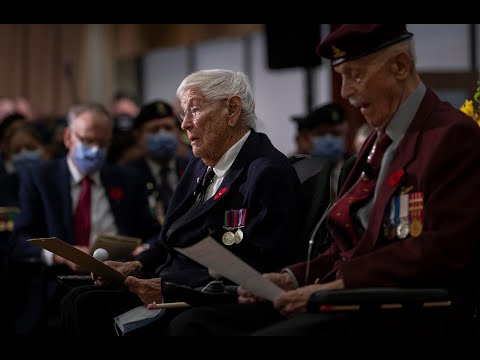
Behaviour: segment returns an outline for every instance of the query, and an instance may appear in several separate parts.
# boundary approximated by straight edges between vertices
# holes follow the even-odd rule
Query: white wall
[[[407,24],[407,29],[413,33],[416,45],[417,61],[417,67],[420,72],[425,71],[464,71],[468,70],[469,64],[469,37],[468,39],[469,30],[467,24]]]
[[[175,99],[176,89],[187,73],[187,50],[183,47],[178,48],[168,48],[158,49],[149,53],[143,60],[142,68],[143,97],[142,102],[148,102],[158,99],[162,99],[170,102]]]
[[[250,34],[251,48],[250,69],[245,62],[245,44],[242,38],[223,38],[194,45],[194,70],[210,68],[227,68],[238,71],[245,71],[251,77],[256,104],[258,120],[257,129],[268,134],[274,145],[288,156],[293,150],[295,129],[290,117],[306,112],[304,73],[302,69],[270,70],[267,65],[265,33]],[[469,71],[469,29],[467,24],[408,24],[407,28],[415,35],[417,58],[419,71]],[[147,54],[144,59],[143,68],[143,87],[144,101],[162,98],[170,101],[174,98],[176,89],[188,72],[187,51],[185,47],[158,49]],[[325,61],[314,73],[314,106],[331,101],[331,68]],[[480,32],[477,36],[479,43],[476,50],[480,51]],[[324,25],[321,34],[327,33]]]

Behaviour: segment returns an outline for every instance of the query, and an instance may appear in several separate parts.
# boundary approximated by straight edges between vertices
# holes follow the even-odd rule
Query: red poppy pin
[[[405,173],[406,172],[402,169],[399,169],[393,173],[389,179],[389,183],[391,187],[395,187],[403,180]]]
[[[123,198],[124,194],[124,193],[123,189],[118,187],[114,187],[109,190],[109,195],[112,200],[120,200]]]
[[[219,199],[227,190],[227,188],[223,188],[221,189],[215,194],[214,199],[215,201]]]

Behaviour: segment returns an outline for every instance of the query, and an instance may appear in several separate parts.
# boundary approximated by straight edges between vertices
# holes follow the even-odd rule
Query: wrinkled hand
[[[281,288],[285,290],[290,290],[293,286],[291,277],[286,273],[268,273],[261,275],[265,278],[269,280],[277,285]],[[237,292],[239,296],[238,301],[241,304],[247,304],[266,300],[255,295],[249,291],[239,286]]]
[[[297,289],[289,291],[283,294],[274,301],[274,307],[283,315],[288,317],[301,312],[306,312],[308,300],[313,293],[320,290],[344,289],[344,284],[342,279],[337,280],[323,284],[315,284],[301,287]]]
[[[141,276],[143,267],[139,261],[121,262],[107,260],[104,263],[109,266],[123,274],[127,276]],[[94,282],[94,285],[104,285],[108,284],[108,281],[97,275],[98,274],[91,273],[91,277]]]
[[[149,279],[139,279],[133,276],[129,276],[125,279],[124,283],[130,291],[136,294],[141,300],[145,305],[155,302],[159,303],[163,302],[163,297],[161,289],[161,278]]]
[[[85,272],[86,270],[81,268],[80,266],[58,255],[54,254],[54,264],[60,265],[64,265],[68,266],[71,270],[77,273],[81,272]],[[89,253],[89,248],[85,246],[73,246],[82,252]]]

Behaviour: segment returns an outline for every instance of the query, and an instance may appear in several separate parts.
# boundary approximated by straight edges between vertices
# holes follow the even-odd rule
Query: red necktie
[[[81,246],[89,246],[89,242],[91,226],[91,216],[90,212],[91,206],[91,185],[93,181],[87,176],[81,180],[81,189],[75,213],[74,218],[74,223],[75,237],[76,245]]]
[[[386,133],[382,132],[378,137],[373,147],[368,156],[366,168],[357,181],[345,194],[334,203],[328,217],[328,224],[330,231],[334,237],[343,237],[346,243],[351,243],[355,244],[358,240],[359,234],[357,233],[354,220],[356,211],[373,195],[373,191],[375,187],[383,156],[386,150],[392,141]]]

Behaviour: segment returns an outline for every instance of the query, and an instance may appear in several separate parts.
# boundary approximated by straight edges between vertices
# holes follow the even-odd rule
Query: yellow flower
[[[461,106],[460,110],[468,116],[472,118],[473,120],[475,117],[475,115],[473,105],[473,101],[471,100],[465,100],[464,104]]]
[[[477,90],[473,97],[473,100],[465,100],[464,104],[460,107],[460,110],[468,116],[471,117],[480,127],[480,116],[479,112],[480,108],[480,82],[477,82]]]

